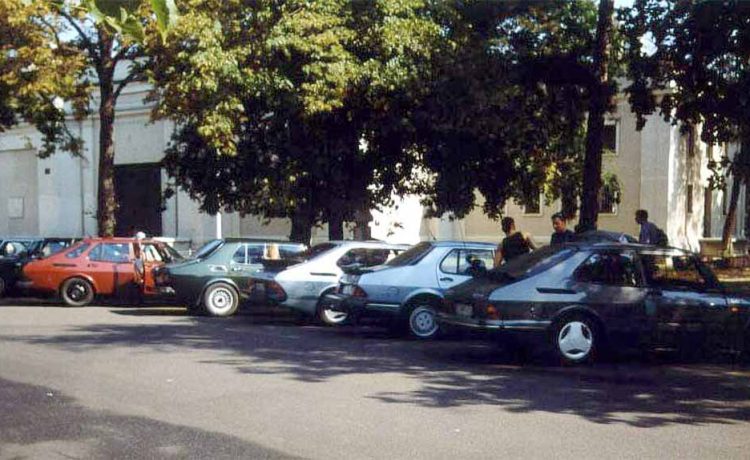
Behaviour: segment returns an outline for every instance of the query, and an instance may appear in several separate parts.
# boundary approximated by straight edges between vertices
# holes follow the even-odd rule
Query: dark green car
[[[263,268],[263,261],[294,259],[307,249],[305,245],[291,242],[240,238],[226,238],[211,241],[198,250],[194,256],[182,262],[165,265],[154,270],[156,285],[163,294],[173,295],[191,311],[205,313],[212,316],[230,316],[236,312],[242,300],[247,300],[249,277],[254,273]]]

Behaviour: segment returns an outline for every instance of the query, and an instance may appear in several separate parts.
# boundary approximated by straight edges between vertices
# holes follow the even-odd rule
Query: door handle
[[[244,271],[243,270],[243,268],[239,267],[233,267],[232,266],[231,271],[236,272]]]
[[[449,277],[443,277],[438,280],[442,281],[447,282],[453,281],[453,278]]]

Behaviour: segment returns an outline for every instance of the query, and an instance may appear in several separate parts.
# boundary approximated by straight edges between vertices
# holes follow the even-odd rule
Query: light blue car
[[[367,269],[346,270],[335,293],[327,294],[320,316],[330,324],[339,324],[364,316],[388,316],[395,321],[395,326],[406,331],[415,338],[425,339],[434,337],[438,332],[438,324],[435,319],[436,307],[442,300],[445,291],[472,278],[472,271],[492,268],[496,245],[488,243],[449,241],[421,242],[384,265]]]
[[[346,241],[321,242],[299,256],[305,261],[289,266],[268,267],[251,275],[250,286],[250,298],[258,302],[279,304],[305,314],[318,316],[323,322],[335,324],[335,318],[321,314],[324,296],[336,290],[341,276],[347,268],[381,265],[407,250],[408,245],[391,244],[375,241]]]

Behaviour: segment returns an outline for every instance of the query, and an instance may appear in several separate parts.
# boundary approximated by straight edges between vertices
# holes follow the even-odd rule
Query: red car
[[[151,240],[137,240],[133,238],[88,238],[66,250],[43,259],[28,263],[23,270],[23,279],[21,286],[37,292],[58,293],[68,306],[84,306],[90,304],[96,296],[115,296],[130,293],[157,294],[152,271],[156,267],[182,258],[176,251],[164,243]]]

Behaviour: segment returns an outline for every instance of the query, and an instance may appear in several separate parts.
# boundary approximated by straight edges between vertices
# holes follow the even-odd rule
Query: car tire
[[[83,307],[88,305],[94,300],[95,294],[92,284],[86,279],[78,277],[67,279],[62,285],[60,291],[61,298],[66,306],[73,307]]]
[[[226,317],[231,316],[237,311],[239,304],[239,295],[236,289],[229,284],[220,282],[211,285],[204,291],[202,302],[204,312],[209,316],[220,317]]]
[[[565,365],[575,365],[593,362],[602,346],[603,340],[603,332],[597,321],[588,316],[580,314],[566,315],[556,322],[552,330],[552,346],[560,362]]]
[[[345,325],[349,322],[349,313],[334,311],[330,309],[331,303],[326,301],[325,300],[325,293],[320,299],[316,308],[316,316],[319,322],[324,325],[333,327]]]
[[[7,284],[5,281],[1,276],[0,279],[0,298],[4,297],[6,293]]]
[[[436,310],[432,303],[428,301],[418,301],[408,305],[402,320],[402,328],[406,331],[410,337],[421,340],[426,340],[435,338],[439,333],[439,326],[436,319]]]

